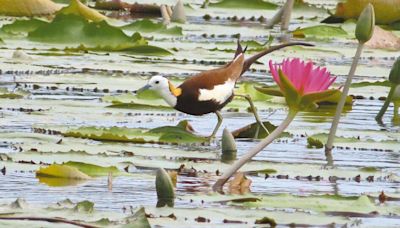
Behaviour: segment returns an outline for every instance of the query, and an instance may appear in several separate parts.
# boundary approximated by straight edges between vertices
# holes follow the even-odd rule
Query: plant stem
[[[364,44],[365,43],[359,43],[350,69],[349,74],[346,80],[340,100],[337,106],[335,116],[333,121],[331,127],[327,142],[325,146],[325,154],[331,156],[332,148],[337,129],[343,109],[349,90],[352,80],[353,77],[355,73],[358,63]]]
[[[222,193],[223,191],[223,186],[228,180],[231,177],[245,164],[249,161],[257,154],[261,151],[275,139],[286,129],[295,117],[297,113],[297,110],[289,110],[289,112],[285,120],[273,131],[253,148],[248,151],[245,155],[238,160],[227,170],[224,173],[217,181],[213,186],[213,190]]]
[[[394,103],[394,108],[393,121],[395,124],[399,124],[400,123],[399,108],[400,102],[396,101]]]
[[[282,13],[281,26],[281,31],[287,31],[289,26],[291,17],[292,11],[294,4],[294,0],[287,0],[284,6],[284,9]]]
[[[379,112],[375,118],[376,121],[381,122],[382,120],[383,115],[384,115],[388,108],[392,99],[397,86],[398,85],[392,85],[388,95],[382,107]]]

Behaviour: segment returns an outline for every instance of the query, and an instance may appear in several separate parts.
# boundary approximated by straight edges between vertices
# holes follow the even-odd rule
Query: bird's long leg
[[[233,96],[241,97],[245,99],[249,102],[251,110],[252,114],[253,113],[257,123],[268,133],[266,134],[270,134],[270,133],[266,127],[265,127],[258,114],[255,106],[252,100],[252,98],[248,95],[236,94]]]
[[[214,138],[218,130],[222,123],[223,118],[220,112],[218,111],[215,112],[215,113],[218,119],[218,121],[212,133],[208,138],[210,139]]]

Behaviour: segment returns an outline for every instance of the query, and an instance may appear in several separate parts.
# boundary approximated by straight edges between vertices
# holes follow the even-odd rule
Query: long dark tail
[[[260,52],[245,60],[243,68],[242,73],[241,75],[249,69],[251,65],[255,62],[260,58],[270,53],[283,48],[290,46],[294,46],[298,45],[305,46],[314,46],[313,44],[302,42],[288,42],[290,43],[286,43],[274,46],[271,46],[264,50]],[[236,51],[235,56],[236,56],[239,54],[244,52],[239,42],[238,43],[238,47]]]

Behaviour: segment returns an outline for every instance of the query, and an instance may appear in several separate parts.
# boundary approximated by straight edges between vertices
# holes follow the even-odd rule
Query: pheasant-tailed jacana
[[[213,138],[217,132],[222,122],[222,117],[219,111],[232,100],[234,96],[240,96],[245,98],[249,102],[257,122],[268,132],[258,116],[250,96],[246,95],[234,95],[235,84],[242,74],[258,59],[267,54],[279,49],[289,46],[297,45],[312,46],[311,44],[300,42],[287,43],[270,47],[260,52],[245,60],[244,55],[244,51],[238,41],[238,46],[233,60],[222,68],[215,69],[202,72],[187,79],[180,85],[176,88],[167,78],[160,76],[153,76],[146,85],[135,92],[138,93],[147,89],[154,90],[173,108],[184,113],[197,116],[215,112],[218,118],[218,122],[209,138]]]

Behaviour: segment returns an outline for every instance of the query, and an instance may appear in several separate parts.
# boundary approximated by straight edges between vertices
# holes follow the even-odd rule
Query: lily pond
[[[400,227],[400,120],[392,102],[381,123],[374,120],[390,90],[389,73],[400,51],[400,25],[393,22],[382,26],[394,42],[365,45],[349,92],[336,135],[332,156],[326,156],[324,148],[338,102],[321,102],[316,110],[300,112],[283,134],[239,170],[245,175],[240,181],[248,183],[235,188],[233,180],[225,185],[223,194],[213,192],[212,186],[233,163],[266,136],[265,130],[257,136],[254,117],[246,100],[238,96],[222,110],[223,122],[214,140],[207,140],[217,122],[215,114],[193,116],[176,111],[154,92],[132,93],[146,84],[150,77],[157,75],[165,76],[176,86],[192,75],[202,71],[222,67],[234,58],[238,39],[247,48],[245,58],[280,42],[281,30],[279,25],[266,29],[266,24],[286,1],[275,0],[222,0],[216,1],[184,0],[181,8],[186,16],[186,23],[170,22],[166,26],[161,15],[140,14],[133,11],[134,3],[172,6],[174,10],[175,0],[136,0],[114,1],[117,11],[110,5],[101,5],[100,1],[87,1],[81,4],[74,0],[28,0],[14,1],[0,0],[0,66],[0,227],[146,227]],[[276,86],[268,67],[268,61],[281,62],[288,57],[314,61],[315,65],[325,67],[337,78],[332,88],[343,88],[358,43],[355,37],[356,19],[334,24],[320,23],[336,9],[337,0],[295,1],[288,32],[291,40],[311,43],[313,47],[293,46],[280,49],[261,58],[242,76],[235,88],[235,93],[251,95],[262,121],[271,130],[285,119],[288,109],[284,98],[261,93],[264,86]],[[173,179],[175,193],[173,207],[157,207],[156,171],[163,167]],[[221,156],[221,137],[224,129],[234,133],[237,150],[236,154]],[[376,7],[377,23],[383,8]]]

